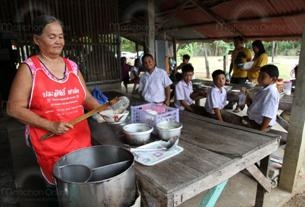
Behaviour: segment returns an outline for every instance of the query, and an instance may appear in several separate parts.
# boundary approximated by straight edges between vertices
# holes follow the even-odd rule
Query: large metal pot
[[[121,147],[106,145],[101,145],[82,149],[72,152],[64,156],[55,164],[53,172],[56,181],[59,204],[65,207],[98,207],[105,207],[103,206],[112,207],[131,206],[136,197],[136,179],[133,165],[134,163],[134,158],[131,152]]]

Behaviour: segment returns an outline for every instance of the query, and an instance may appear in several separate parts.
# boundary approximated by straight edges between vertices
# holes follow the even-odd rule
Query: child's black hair
[[[153,55],[152,55],[148,53],[147,53],[143,55],[141,59],[142,63],[144,63],[144,59],[147,57],[149,57],[154,60],[154,59]]]
[[[212,74],[213,81],[214,79],[215,81],[217,77],[222,74],[225,76],[225,72],[223,70],[217,69],[219,70],[215,70]]]
[[[188,72],[194,72],[194,69],[192,65],[190,64],[186,64],[182,66],[182,74],[184,74]]]
[[[185,59],[186,60],[190,60],[190,56],[188,54],[184,54],[183,57],[183,61]]]
[[[241,36],[235,36],[233,39],[233,41],[239,41],[244,42],[244,38]]]
[[[266,64],[268,65],[263,65],[265,66],[261,67],[260,72],[264,72],[268,74],[270,77],[274,77],[278,78],[279,76],[279,71],[277,67],[277,66],[270,64]]]

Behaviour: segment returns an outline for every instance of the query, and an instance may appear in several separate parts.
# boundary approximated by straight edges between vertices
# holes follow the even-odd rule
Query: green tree
[[[129,40],[129,39],[122,37],[121,38],[121,51],[134,52],[136,52],[135,42]]]

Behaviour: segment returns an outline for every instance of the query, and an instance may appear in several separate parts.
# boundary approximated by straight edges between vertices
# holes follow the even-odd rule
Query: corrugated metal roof
[[[215,39],[230,39],[235,36],[240,35],[250,39],[278,40],[295,39],[301,38],[305,22],[305,0],[226,0],[190,0],[186,1],[178,0],[155,0],[156,28],[157,37],[164,38],[165,34],[167,38],[172,39],[183,40],[200,39],[204,40]],[[147,10],[145,1],[119,0],[121,17],[130,12],[129,8],[141,8],[141,12],[132,11],[135,15],[128,14],[134,17],[129,20],[130,25],[138,24],[145,25]],[[133,39],[142,38],[146,34],[134,32],[127,33],[127,36],[133,37]]]

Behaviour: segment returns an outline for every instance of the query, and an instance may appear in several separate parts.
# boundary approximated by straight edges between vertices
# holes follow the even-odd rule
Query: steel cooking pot
[[[91,207],[102,206],[113,207],[130,206],[134,201],[136,197],[136,181],[134,167],[134,158],[131,152],[121,147],[106,145],[101,145],[81,149],[70,153],[62,157],[54,166],[53,173],[56,180],[58,199],[60,206],[69,207]],[[89,174],[86,169],[90,170]]]

